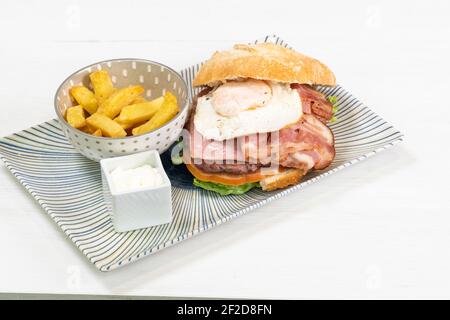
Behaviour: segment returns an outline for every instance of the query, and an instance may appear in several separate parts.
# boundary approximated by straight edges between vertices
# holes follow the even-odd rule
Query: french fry
[[[98,129],[92,133],[92,135],[100,137],[102,136],[102,132],[101,129]]]
[[[110,76],[107,70],[93,71],[89,76],[93,90],[93,92],[83,85],[71,87],[70,92],[71,95],[79,105],[69,108],[66,114],[66,120],[73,126],[84,132],[96,136],[100,136],[116,138],[140,134],[154,130],[162,126],[173,118],[179,111],[176,97],[168,91],[164,96],[149,101],[143,96],[144,88],[140,85],[132,85],[122,89],[114,87]],[[84,117],[89,114],[88,118]]]
[[[89,126],[91,126],[97,130],[100,129],[103,135],[109,137],[115,138],[120,137],[124,137],[127,135],[125,130],[116,122],[111,119],[105,115],[97,113],[95,113],[85,120]]]
[[[66,114],[66,118],[68,123],[73,127],[78,129],[83,128],[86,124],[83,107],[80,105],[72,107],[71,107],[67,109]]]
[[[101,70],[93,72],[89,75],[91,82],[92,86],[94,90],[95,96],[97,98],[98,104],[102,104],[107,98],[109,98],[114,91],[115,90],[108,71],[104,70]]]
[[[116,122],[127,132],[127,135],[132,135],[132,129],[134,129],[136,127],[143,125],[146,121],[135,123],[122,123],[118,117],[117,117],[113,120]]]
[[[93,127],[94,126],[88,124],[87,122],[86,124],[86,132],[89,132],[87,133],[93,134],[97,129]]]
[[[87,88],[83,86],[75,86],[70,89],[70,93],[75,100],[80,105],[90,114],[92,114],[96,112],[98,107],[98,103],[94,93]]]
[[[142,96],[137,96],[132,102],[131,104],[136,104],[146,102],[148,101]]]
[[[98,112],[103,114],[112,119],[118,115],[121,112],[122,108],[128,105],[138,96],[144,92],[144,88],[138,84],[134,86],[130,86],[116,91],[107,99],[99,106]]]
[[[78,130],[80,130],[88,134],[95,134],[93,133],[97,130],[96,129],[86,123],[86,126],[83,127]]]
[[[125,130],[132,128],[136,125],[132,123],[125,123],[120,120],[120,117],[115,117],[117,118],[112,119],[117,123]]]
[[[164,101],[164,97],[160,97],[151,101],[125,106],[122,110],[118,118],[121,123],[136,123],[149,120],[161,107]]]
[[[173,118],[180,110],[175,96],[168,91],[164,96],[164,101],[162,105],[152,118],[149,121],[142,125],[133,129],[132,132],[133,135],[137,135],[145,133],[153,130],[158,128],[162,126]]]

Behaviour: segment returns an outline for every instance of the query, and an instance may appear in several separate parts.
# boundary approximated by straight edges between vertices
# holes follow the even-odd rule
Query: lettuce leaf
[[[327,98],[329,99],[328,100],[333,106],[333,110],[332,108],[333,113],[333,117],[331,118],[329,122],[332,123],[336,122],[337,121],[337,117],[334,115],[336,114],[338,110],[337,103],[337,97],[335,96],[331,96]]]
[[[337,97],[335,96],[329,96],[328,99],[331,104],[335,105],[337,101]]]
[[[195,178],[194,177],[193,184],[196,186],[207,190],[216,192],[222,195],[238,194],[242,194],[245,193],[251,189],[255,187],[259,187],[259,183],[247,183],[240,185],[235,186],[225,185],[217,183],[209,182],[202,181]]]

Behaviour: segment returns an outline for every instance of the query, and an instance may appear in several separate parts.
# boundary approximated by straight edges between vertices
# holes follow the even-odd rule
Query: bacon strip
[[[314,116],[305,114],[299,122],[292,126],[282,129],[279,134],[280,154],[279,156],[281,165],[289,167],[304,168],[305,165],[311,169],[310,165],[314,162],[314,169],[323,169],[329,165],[335,157],[334,138],[331,130]],[[309,161],[305,159],[308,157]],[[296,164],[298,161],[299,165]]]
[[[303,108],[303,112],[307,114],[311,114],[315,115],[318,119],[324,123],[327,123],[333,116],[333,106],[323,94],[317,91],[309,85],[305,84],[291,84],[291,88],[297,90],[299,94],[302,101]]]

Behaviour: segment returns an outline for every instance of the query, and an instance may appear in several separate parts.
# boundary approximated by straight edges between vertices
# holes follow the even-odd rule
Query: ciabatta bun
[[[315,59],[311,58],[279,45],[268,43],[260,43],[262,44],[250,45],[236,44],[232,50],[216,52],[207,62],[203,64],[193,82],[193,86],[202,86],[204,85],[213,86],[228,80],[243,78],[249,78],[288,83],[297,83],[304,84],[334,86],[336,82],[334,74],[327,66]]]
[[[290,168],[285,170],[282,172],[272,176],[266,178],[260,181],[260,185],[264,191],[272,191],[277,189],[284,188],[288,186],[298,184],[301,180],[304,175],[305,175],[305,171],[301,169]]]

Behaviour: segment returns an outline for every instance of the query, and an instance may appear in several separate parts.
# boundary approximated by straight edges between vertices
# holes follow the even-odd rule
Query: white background
[[[94,268],[14,179],[4,166],[0,167],[0,292],[27,292],[222,297],[287,298],[450,298],[450,196],[449,192],[450,82],[450,16],[449,1],[250,1],[55,1],[2,1],[0,8],[0,137],[55,117],[52,102],[54,93],[60,82],[73,71],[93,62],[110,58],[133,57],[155,60],[179,69],[209,57],[214,50],[227,48],[237,42],[248,42],[272,33],[277,34],[299,51],[320,59],[332,68],[341,84],[405,134],[405,142],[376,156],[204,234],[113,272],[101,273]]]

